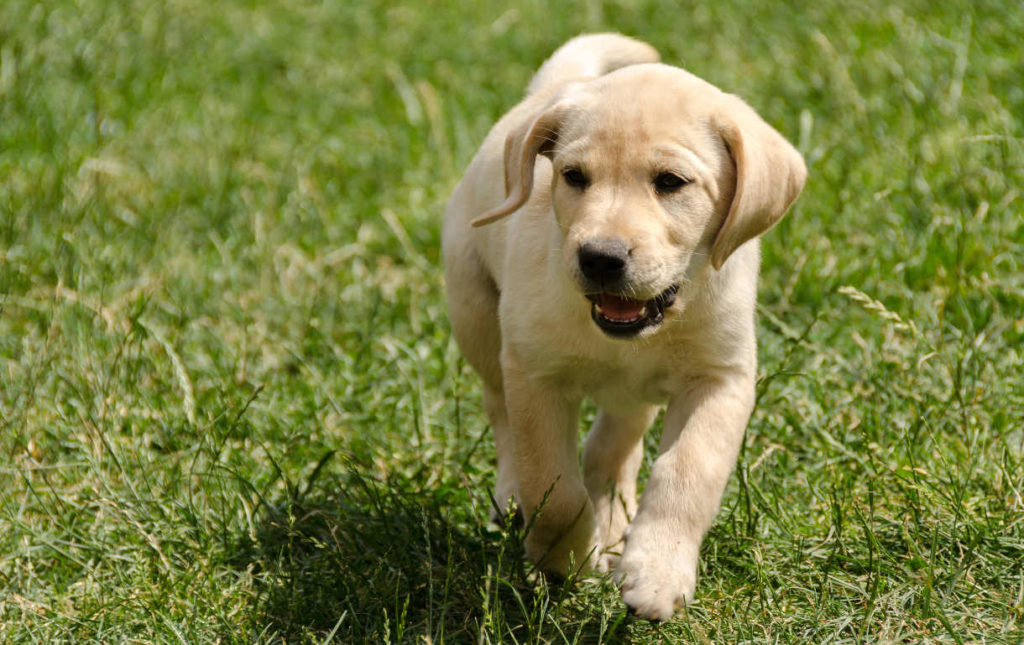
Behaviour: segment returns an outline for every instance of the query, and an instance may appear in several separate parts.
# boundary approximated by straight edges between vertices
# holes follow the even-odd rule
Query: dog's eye
[[[589,184],[589,180],[583,172],[579,168],[571,167],[564,170],[562,174],[567,184],[577,188],[584,188]]]
[[[656,176],[653,182],[657,192],[662,193],[671,193],[678,190],[690,182],[688,180],[674,173],[668,172],[662,172]]]

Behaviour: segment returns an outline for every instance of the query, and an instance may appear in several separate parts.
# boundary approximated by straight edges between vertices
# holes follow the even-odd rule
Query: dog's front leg
[[[580,474],[577,456],[579,398],[567,394],[555,384],[534,377],[526,372],[514,351],[506,347],[501,354],[509,425],[513,439],[515,466],[520,498],[528,528],[525,540],[526,556],[546,571],[566,575],[572,561],[574,568],[586,567],[594,546],[594,511]]]
[[[676,608],[692,598],[695,588],[699,549],[702,538],[711,525],[729,476],[734,466],[754,401],[754,380],[752,375],[736,374],[730,376],[702,379],[671,400],[666,415],[660,455],[655,462],[636,517],[627,530],[625,547],[617,571],[625,603],[637,614],[646,618],[662,620],[670,618]]]

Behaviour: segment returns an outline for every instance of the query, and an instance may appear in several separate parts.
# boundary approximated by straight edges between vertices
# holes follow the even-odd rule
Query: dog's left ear
[[[728,257],[742,244],[766,232],[781,219],[802,190],[806,179],[807,172],[803,157],[784,137],[768,124],[745,102],[733,95],[724,95],[724,109],[714,117],[715,128],[726,144],[736,168],[736,187],[728,213],[714,241],[711,253],[711,261],[715,269],[720,269]]]

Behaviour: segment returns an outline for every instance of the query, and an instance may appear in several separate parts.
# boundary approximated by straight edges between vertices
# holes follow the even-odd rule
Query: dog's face
[[[712,131],[702,96],[694,96],[694,87],[678,87],[676,92],[649,91],[660,85],[661,67],[638,74],[620,74],[600,79],[583,88],[572,99],[560,126],[557,142],[550,154],[553,168],[552,195],[556,215],[563,234],[562,265],[590,300],[593,320],[606,333],[624,338],[652,332],[662,323],[665,309],[674,305],[680,286],[685,288],[690,272],[705,267],[715,231],[726,211],[735,186],[735,170],[723,140]]]
[[[545,155],[552,161],[552,202],[562,236],[561,259],[566,272],[590,302],[592,318],[599,328],[611,336],[628,338],[653,333],[663,322],[666,310],[687,299],[690,280],[711,263],[717,270],[736,247],[774,225],[802,188],[805,170],[799,154],[740,100],[679,69],[661,65],[639,65],[566,88],[565,94],[509,136],[506,146],[506,182],[509,193],[506,203],[481,219],[492,220],[518,208],[529,196],[536,155]]]

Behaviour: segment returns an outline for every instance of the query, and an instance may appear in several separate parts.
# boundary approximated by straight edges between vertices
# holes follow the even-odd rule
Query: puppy
[[[613,33],[577,37],[558,49],[531,80],[526,98],[494,126],[456,188],[445,213],[443,239],[446,284],[454,335],[463,353],[483,380],[483,404],[495,434],[497,469],[495,500],[516,502],[531,526],[525,538],[526,556],[546,571],[564,575],[573,567],[615,572],[625,603],[642,618],[665,620],[694,594],[700,544],[715,515],[738,452],[755,398],[756,350],[754,320],[760,236],[782,218],[805,184],[806,170],[800,154],[744,102],[681,69],[658,63],[658,53],[648,45]],[[664,433],[641,502],[636,502],[636,478],[643,456],[643,434],[665,404]],[[600,408],[584,444],[581,475],[577,450],[579,408],[585,396]]]

